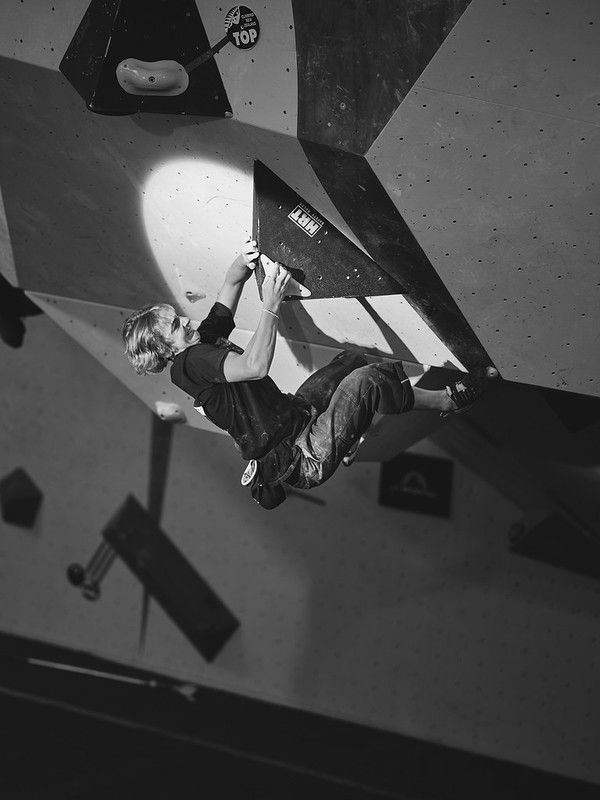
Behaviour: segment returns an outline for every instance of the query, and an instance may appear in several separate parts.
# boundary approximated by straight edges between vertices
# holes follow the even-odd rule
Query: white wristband
[[[277,319],[279,319],[279,316],[273,312],[272,312],[265,308],[262,309],[262,310],[267,313],[268,313],[273,316]]]

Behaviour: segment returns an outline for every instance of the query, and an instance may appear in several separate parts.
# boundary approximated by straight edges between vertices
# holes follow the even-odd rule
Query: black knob
[[[83,582],[85,578],[85,569],[79,563],[73,563],[68,566],[67,571],[67,577],[70,583],[75,586],[80,586]]]

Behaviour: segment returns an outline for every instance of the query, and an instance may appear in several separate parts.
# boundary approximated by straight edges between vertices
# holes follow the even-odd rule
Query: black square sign
[[[453,462],[446,459],[410,453],[403,453],[395,458],[382,464],[380,473],[379,504],[449,518],[450,512],[453,470]]]

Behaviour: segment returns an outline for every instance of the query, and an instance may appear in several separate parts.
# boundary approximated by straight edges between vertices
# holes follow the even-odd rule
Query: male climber
[[[480,396],[481,384],[465,373],[440,392],[413,387],[399,360],[368,363],[364,355],[346,349],[305,381],[294,395],[282,393],[268,375],[275,348],[279,312],[291,274],[279,264],[262,284],[262,308],[256,329],[244,351],[227,339],[234,327],[234,316],[245,281],[251,276],[258,254],[255,241],[248,241],[227,271],[224,282],[207,317],[195,329],[188,318],[178,315],[172,306],[165,304],[148,305],[129,316],[122,330],[126,356],[139,374],[158,373],[170,363],[171,381],[194,399],[194,406],[210,420],[231,435],[244,460],[250,460],[241,481],[250,487],[253,498],[265,508],[274,508],[286,499],[284,484],[306,490],[324,483],[334,472],[346,456],[347,461],[376,414],[400,414],[414,409],[437,409],[444,415],[468,407]]]

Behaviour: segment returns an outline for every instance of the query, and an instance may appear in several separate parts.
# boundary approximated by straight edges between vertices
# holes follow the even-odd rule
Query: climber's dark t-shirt
[[[194,399],[194,405],[202,407],[207,418],[232,436],[244,459],[261,458],[287,437],[295,438],[307,423],[306,405],[297,397],[281,392],[271,378],[267,377],[259,380],[227,383],[223,371],[223,361],[230,351],[244,352],[226,339],[235,327],[231,311],[225,306],[217,301],[199,328],[201,343],[191,346],[175,356],[171,369],[171,381]]]

